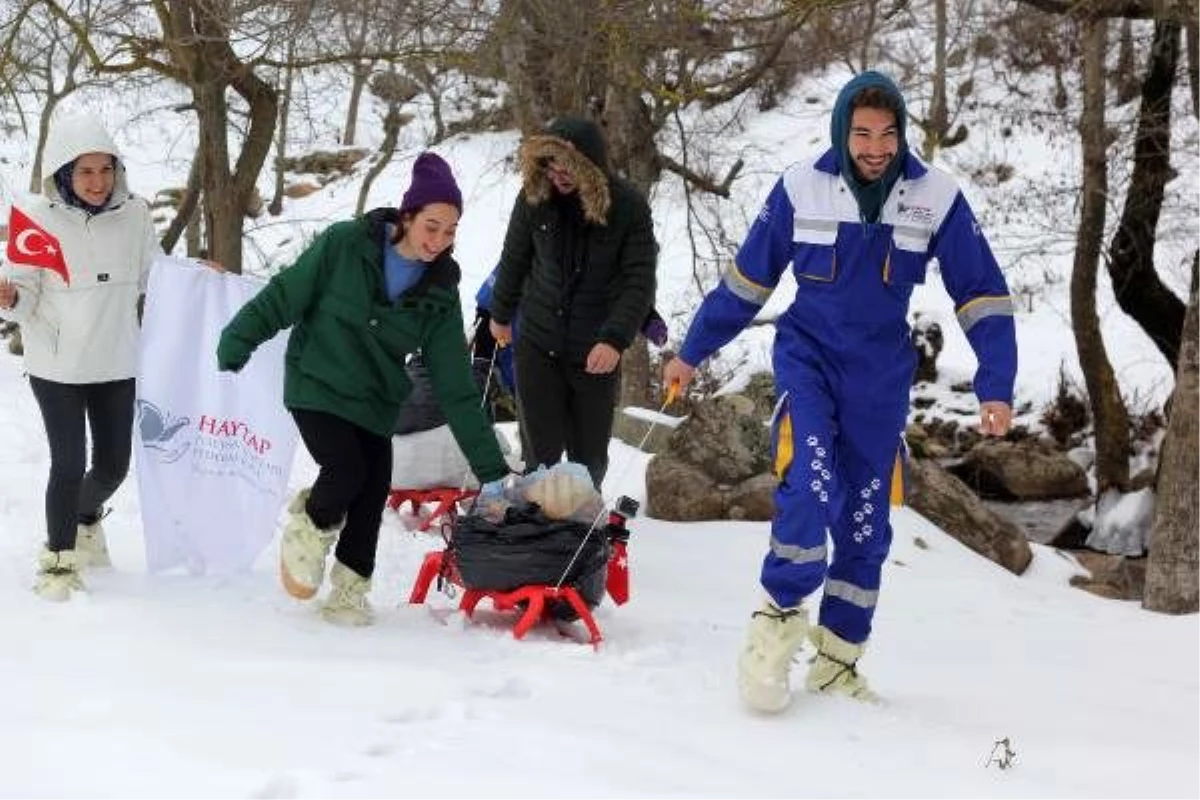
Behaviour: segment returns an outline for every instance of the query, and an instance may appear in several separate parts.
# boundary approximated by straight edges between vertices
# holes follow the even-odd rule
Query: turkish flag
[[[69,286],[70,280],[68,270],[59,241],[14,205],[11,209],[6,257],[12,263],[47,269],[57,273]]]

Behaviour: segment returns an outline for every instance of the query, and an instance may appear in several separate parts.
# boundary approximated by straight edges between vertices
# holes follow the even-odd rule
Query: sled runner
[[[393,487],[389,492],[386,506],[398,513],[405,502],[410,504],[413,516],[420,518],[421,522],[415,530],[426,532],[436,523],[443,532],[452,529],[458,515],[458,503],[471,499],[478,494],[478,489],[462,489],[447,487],[437,487],[418,489],[397,488]],[[434,509],[429,515],[421,517],[421,508],[427,505],[434,505]]]

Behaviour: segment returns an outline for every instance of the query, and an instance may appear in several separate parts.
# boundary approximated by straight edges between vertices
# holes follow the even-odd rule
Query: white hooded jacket
[[[96,383],[131,378],[136,375],[139,327],[136,305],[145,288],[152,259],[160,251],[147,201],[129,192],[124,168],[113,140],[95,117],[85,116],[63,119],[52,127],[45,145],[43,194],[25,196],[13,205],[59,241],[70,278],[69,284],[53,270],[6,262],[2,273],[18,287],[17,302],[12,309],[0,310],[0,314],[21,324],[26,370],[31,376],[62,383]],[[54,182],[54,172],[83,154],[100,152],[119,157],[112,196],[102,212],[92,215],[63,201]]]

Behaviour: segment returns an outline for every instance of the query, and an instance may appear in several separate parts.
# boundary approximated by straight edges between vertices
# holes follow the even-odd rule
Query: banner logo
[[[159,460],[163,463],[173,463],[183,457],[189,448],[191,443],[186,436],[181,437],[177,435],[190,424],[190,417],[174,418],[149,401],[140,398],[136,401],[137,409],[137,423],[138,431],[144,447],[157,453]]]

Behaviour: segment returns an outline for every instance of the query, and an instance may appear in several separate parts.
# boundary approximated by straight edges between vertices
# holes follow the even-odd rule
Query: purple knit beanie
[[[399,209],[400,213],[415,212],[432,203],[446,203],[456,207],[461,215],[462,209],[462,196],[447,162],[437,155],[428,151],[420,154],[413,163],[411,185],[403,196]]]

